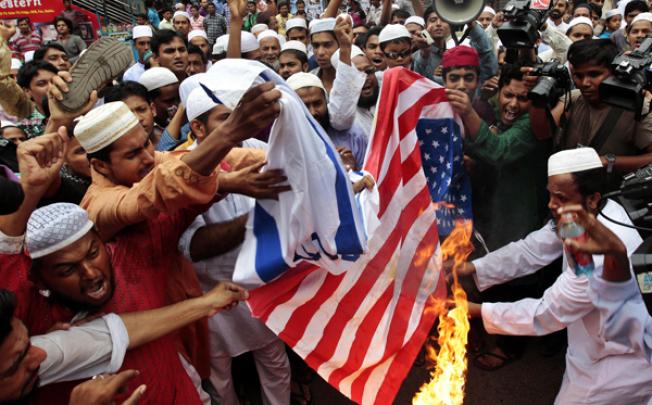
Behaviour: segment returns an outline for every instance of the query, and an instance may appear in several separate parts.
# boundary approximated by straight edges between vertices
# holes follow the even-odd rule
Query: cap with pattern
[[[336,22],[336,18],[330,17],[328,18],[324,18],[311,21],[310,26],[310,35],[316,34],[322,32],[334,31],[335,26]]]
[[[126,134],[135,127],[140,125],[138,119],[124,102],[120,101],[111,102],[95,108],[82,117],[74,128],[74,135],[78,140],[83,148],[88,153],[93,153],[103,149],[117,140]]]
[[[77,205],[69,203],[56,203],[39,208],[32,213],[27,223],[27,228],[25,238],[25,244],[30,257],[34,259],[43,257],[69,246],[83,237],[93,228],[94,224],[89,220],[87,212]]]
[[[303,53],[307,55],[307,48],[305,44],[303,42],[295,40],[291,40],[286,42],[286,43],[282,45],[281,52],[282,53],[287,50],[295,50]]]
[[[311,73],[302,72],[298,72],[290,76],[287,80],[287,84],[294,90],[298,90],[302,88],[311,87],[317,87],[321,89],[326,92],[325,88],[321,79],[317,76]]]
[[[409,16],[405,21],[404,25],[412,24],[416,24],[422,27],[425,27],[425,21],[422,17],[418,16]]]

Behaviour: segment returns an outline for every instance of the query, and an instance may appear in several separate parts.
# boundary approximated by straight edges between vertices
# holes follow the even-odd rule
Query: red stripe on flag
[[[401,183],[401,177],[400,173],[401,169],[401,163],[400,148],[397,148],[392,156],[386,175],[378,185],[379,199],[379,206],[378,217],[382,218],[394,194]]]

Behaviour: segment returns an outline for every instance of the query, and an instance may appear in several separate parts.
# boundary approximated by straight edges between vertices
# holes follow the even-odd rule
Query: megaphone
[[[453,26],[459,26],[467,24],[475,20],[482,12],[485,5],[484,0],[433,0],[433,6],[435,11],[440,18]]]

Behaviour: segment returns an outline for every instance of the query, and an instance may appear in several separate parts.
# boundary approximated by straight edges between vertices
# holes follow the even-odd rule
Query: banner
[[[63,2],[60,0],[0,0],[0,19],[6,20],[9,19],[15,19],[23,17],[28,17],[33,22],[52,22],[56,16],[60,14],[63,10]]]

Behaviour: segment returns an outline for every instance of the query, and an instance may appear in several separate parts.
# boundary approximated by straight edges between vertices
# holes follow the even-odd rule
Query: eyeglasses
[[[384,52],[385,57],[389,59],[394,60],[401,58],[401,59],[405,59],[412,55],[412,50],[408,49],[402,52]]]

